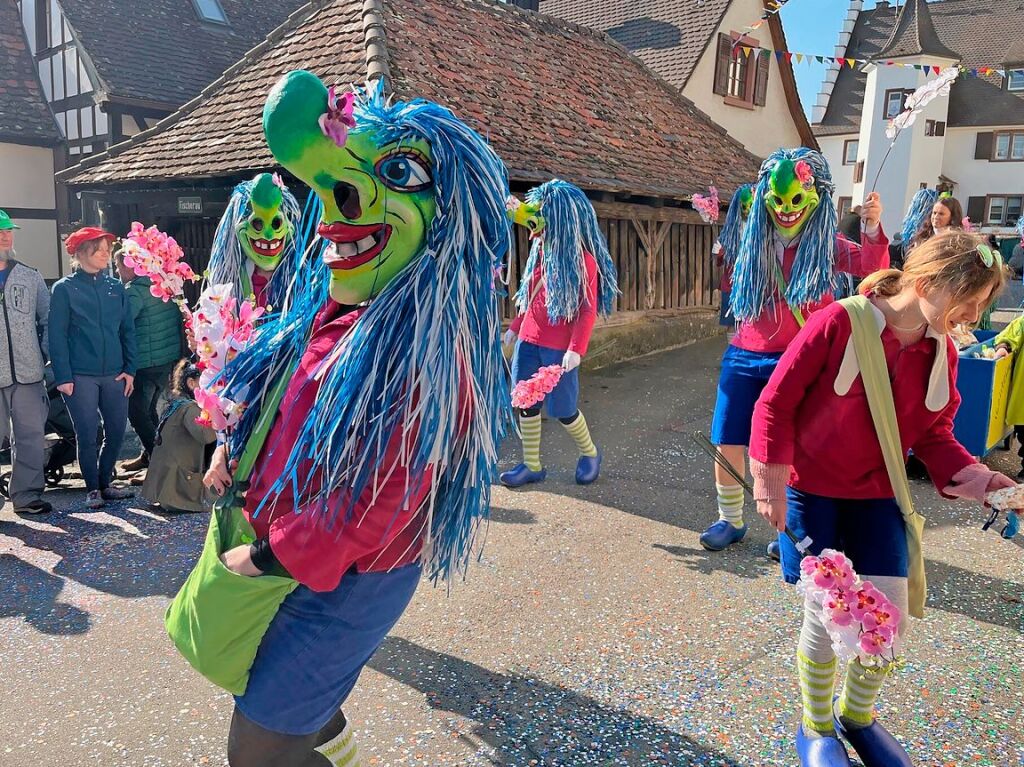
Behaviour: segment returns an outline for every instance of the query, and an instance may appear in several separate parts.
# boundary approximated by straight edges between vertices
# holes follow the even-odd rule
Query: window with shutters
[[[1024,198],[1020,195],[989,195],[986,200],[986,211],[984,220],[987,225],[994,226],[1013,226],[1020,217],[1024,206]]]
[[[857,157],[859,146],[859,140],[854,139],[844,141],[843,160],[843,165],[854,165],[857,161]]]
[[[1024,161],[1024,131],[1001,131],[993,133],[991,161]]]
[[[945,129],[946,125],[945,121],[927,120],[925,122],[925,135],[928,136],[940,137],[945,135]]]
[[[854,168],[854,183],[859,183],[863,182],[864,178],[865,170],[865,160],[858,160]]]
[[[738,107],[749,109],[766,104],[771,55],[769,51],[761,50],[757,39],[734,32],[730,34],[719,33],[716,66],[713,90],[715,94],[723,96],[726,103]]]

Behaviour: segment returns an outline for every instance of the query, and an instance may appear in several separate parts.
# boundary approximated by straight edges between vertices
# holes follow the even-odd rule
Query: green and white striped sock
[[[874,708],[882,685],[888,673],[888,668],[866,668],[855,658],[848,663],[844,687],[838,701],[838,714],[843,724],[851,728],[866,727],[872,724],[874,717]]]
[[[326,758],[333,767],[360,767],[360,760],[351,722],[346,722],[344,729],[336,737],[324,744],[313,749]]]
[[[575,420],[568,424],[563,424],[574,440],[581,456],[597,457],[598,453],[596,446],[592,440],[586,420],[581,412],[578,412]]]
[[[539,413],[534,416],[519,415],[519,421],[523,450],[524,463],[531,471],[538,472],[542,469],[540,454],[542,423],[542,417]]]
[[[727,521],[738,529],[743,526],[744,489],[738,485],[725,485],[716,483],[719,518]]]
[[[797,663],[803,710],[803,728],[805,734],[812,737],[816,734],[821,735],[830,735],[834,732],[832,702],[837,664],[835,656],[829,662],[821,663],[810,660],[806,655],[798,651],[797,656]]]

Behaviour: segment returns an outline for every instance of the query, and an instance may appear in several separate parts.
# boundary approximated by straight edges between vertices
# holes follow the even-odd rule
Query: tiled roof
[[[228,21],[227,25],[203,21],[199,18],[192,0],[149,0],[127,3],[122,0],[59,0],[67,21],[99,76],[103,92],[108,98],[140,100],[175,108],[194,97],[302,5],[307,0],[219,0]]]
[[[421,96],[445,104],[489,138],[516,180],[535,182],[559,176],[591,189],[684,199],[712,184],[727,194],[757,173],[758,161],[673,88],[646,69],[641,62],[605,36],[561,20],[479,0],[382,0],[382,20],[392,87],[398,97]],[[281,29],[193,102],[154,128],[64,173],[76,184],[123,183],[141,180],[224,176],[272,164],[261,133],[261,110],[267,92],[278,77],[297,67],[313,71],[328,83],[348,84],[366,79],[362,0],[334,0],[310,6],[310,15]]]
[[[907,0],[900,14],[892,34],[880,52],[881,56],[893,58],[905,56],[924,55],[958,59],[960,55],[943,44],[937,34],[931,18],[926,0]]]
[[[936,35],[943,45],[960,53],[961,63],[968,68],[1024,63],[1021,35],[1024,28],[1024,2],[1020,0],[938,0],[927,4]],[[1024,93],[1006,91],[997,75],[975,77],[968,75],[957,80],[951,89],[948,118],[949,127],[1016,125],[1024,123]],[[814,126],[815,134],[822,135],[858,132],[867,75],[861,71],[844,68],[840,72],[822,122]],[[866,60],[877,56],[892,34],[896,20],[894,8],[886,3],[860,13],[849,44],[847,57]]]
[[[685,85],[722,19],[732,0],[706,0],[702,2],[671,0],[652,0],[642,3],[631,0],[540,0],[539,11],[605,32],[643,60],[648,66],[680,89]]]
[[[25,39],[18,8],[14,0],[0,0],[0,140],[16,143],[55,145],[61,140],[61,136],[41,89],[30,50]]]

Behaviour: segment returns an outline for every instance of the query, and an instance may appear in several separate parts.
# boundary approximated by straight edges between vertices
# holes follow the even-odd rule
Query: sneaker
[[[122,463],[121,467],[124,472],[136,472],[148,468],[149,464],[149,456],[143,453],[135,459]]]
[[[14,511],[18,514],[45,514],[52,511],[52,505],[45,501],[39,499],[19,507],[15,507]]]
[[[141,487],[145,483],[147,474],[146,472],[141,472],[137,474],[130,479],[130,484],[134,487]]]
[[[85,506],[90,509],[96,509],[104,507],[104,499],[100,490],[95,490],[89,492],[86,497]]]
[[[124,500],[134,498],[136,492],[128,488],[108,487],[100,491],[102,499],[106,501],[111,501]]]

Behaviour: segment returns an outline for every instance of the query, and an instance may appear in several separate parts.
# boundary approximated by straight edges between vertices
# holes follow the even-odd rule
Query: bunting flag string
[[[938,75],[944,67],[930,64],[913,64],[890,60],[872,60],[818,55],[741,45],[734,46],[733,57],[744,56],[748,58],[769,57],[773,54],[780,64],[784,59],[787,63],[808,64],[833,64],[854,69],[860,66],[871,64],[878,66],[894,66],[913,69],[929,74]],[[1007,69],[991,66],[971,67],[959,66],[962,76],[980,77],[989,76],[1006,77]]]
[[[779,13],[784,6],[790,1],[788,0],[769,0],[764,4],[767,6],[761,17],[756,21],[744,27],[741,33],[741,36],[758,29],[769,21],[772,16]],[[737,47],[740,37],[733,44],[734,49]]]

